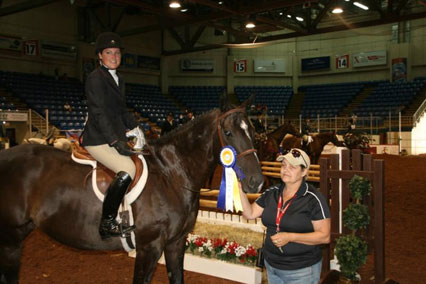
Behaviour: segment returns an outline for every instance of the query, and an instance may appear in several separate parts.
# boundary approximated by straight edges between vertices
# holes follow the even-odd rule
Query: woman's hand
[[[288,243],[291,242],[291,233],[284,232],[280,232],[273,235],[272,234],[271,239],[274,245],[280,248],[284,246]]]
[[[256,202],[250,203],[248,199],[247,194],[243,191],[241,182],[238,182],[240,197],[243,210],[242,214],[246,219],[250,220],[255,219],[261,216],[263,212],[263,208],[259,206]]]

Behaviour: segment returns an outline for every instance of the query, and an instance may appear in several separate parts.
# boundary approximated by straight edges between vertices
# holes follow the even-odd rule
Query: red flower
[[[257,251],[251,246],[247,248],[246,252],[247,256],[254,256],[252,257],[256,256],[257,252]]]
[[[213,243],[213,247],[216,248],[221,248],[225,246],[227,242],[227,240],[225,239],[221,240],[223,239],[218,238],[216,239],[214,239]]]
[[[228,252],[233,255],[235,254],[235,249],[239,246],[238,243],[234,242],[233,242],[229,244],[228,248]]]
[[[194,242],[194,244],[198,247],[204,246],[202,245],[207,242],[207,238],[206,237],[202,238],[204,237],[201,237],[197,238]]]

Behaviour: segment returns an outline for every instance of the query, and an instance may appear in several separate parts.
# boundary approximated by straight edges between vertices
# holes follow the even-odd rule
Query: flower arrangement
[[[255,248],[251,245],[243,246],[234,241],[228,241],[225,237],[224,239],[218,238],[212,240],[205,237],[201,237],[198,235],[192,234],[188,234],[186,241],[186,251],[196,254],[202,257],[215,258],[223,261],[242,264],[247,265],[254,266],[256,261],[257,256],[257,252]]]

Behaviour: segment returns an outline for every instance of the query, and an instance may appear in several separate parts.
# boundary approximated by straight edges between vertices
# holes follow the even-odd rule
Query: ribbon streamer
[[[222,175],[219,194],[217,203],[217,207],[225,211],[229,211],[233,212],[234,206],[236,211],[242,211],[242,206],[239,191],[238,182],[238,178],[244,179],[244,175],[242,171],[236,165],[236,152],[233,147],[228,145],[223,148],[220,154],[220,161],[224,167]]]

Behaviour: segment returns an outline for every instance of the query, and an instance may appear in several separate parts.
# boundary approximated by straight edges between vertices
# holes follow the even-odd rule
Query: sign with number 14
[[[341,56],[337,56],[336,59],[336,69],[345,69],[349,68],[349,55],[343,55]]]

